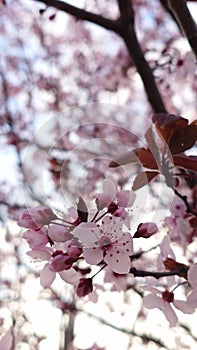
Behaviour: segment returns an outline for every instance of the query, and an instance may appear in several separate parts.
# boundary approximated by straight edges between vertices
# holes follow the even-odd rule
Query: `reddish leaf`
[[[182,129],[175,132],[170,141],[169,146],[171,153],[174,154],[181,153],[188,149],[190,149],[194,145],[197,140],[197,124],[191,124]]]
[[[160,173],[156,172],[152,172],[144,171],[146,172],[142,172],[136,176],[136,177],[133,184],[132,189],[135,191],[144,186],[145,185],[146,185],[155,177]]]
[[[77,210],[78,216],[82,223],[83,222],[87,222],[88,218],[88,210],[85,202],[82,197],[79,197],[79,200],[77,204]]]
[[[179,272],[177,274],[181,277],[187,278],[187,272],[189,268],[190,267],[186,265],[178,262],[175,260],[171,258],[167,258],[167,259],[163,261],[165,268],[170,271],[175,271]]]
[[[143,166],[150,169],[158,169],[158,165],[153,155],[150,150],[144,148],[140,148],[136,153]]]
[[[110,162],[109,167],[114,168],[119,166],[124,165],[131,163],[135,163],[139,162],[138,157],[137,159],[136,152],[139,150],[137,149],[132,150],[134,151],[129,151],[125,153],[124,153],[118,157],[114,160]]]
[[[181,167],[187,169],[192,170],[197,172],[197,156],[186,156],[185,154],[182,154],[178,155],[174,155],[173,157],[174,165],[178,167]]]
[[[178,116],[171,114],[163,113],[160,113],[153,115],[152,120],[156,127],[158,131],[168,144],[169,144],[170,141],[175,132],[186,127],[188,124],[188,120],[179,116]]]

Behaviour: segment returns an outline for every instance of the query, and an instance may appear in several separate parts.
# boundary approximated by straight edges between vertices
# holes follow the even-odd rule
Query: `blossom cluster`
[[[144,306],[148,308],[158,308],[163,311],[171,326],[175,326],[178,321],[174,308],[181,310],[185,313],[193,313],[197,305],[197,286],[196,282],[197,264],[187,265],[177,262],[171,244],[171,232],[164,236],[160,244],[160,252],[157,258],[157,272],[150,274],[146,271],[136,269],[134,261],[139,261],[144,252],[135,251],[135,240],[139,238],[148,239],[159,231],[156,224],[152,222],[140,223],[133,234],[131,229],[132,223],[129,211],[135,200],[136,194],[131,190],[119,190],[113,178],[109,177],[103,182],[103,191],[95,196],[95,210],[89,212],[84,200],[80,197],[77,206],[68,209],[67,213],[55,213],[52,209],[42,206],[26,209],[21,214],[18,225],[27,229],[22,235],[29,245],[30,249],[27,254],[35,259],[39,259],[45,262],[44,266],[40,273],[40,283],[45,288],[51,286],[57,274],[66,282],[74,286],[78,297],[83,297],[87,295],[93,299],[96,285],[93,292],[93,278],[102,270],[105,274],[103,283],[111,283],[111,290],[126,290],[128,286],[128,276],[152,276],[156,278],[159,273],[160,281],[159,285],[150,278],[144,288]],[[174,199],[171,208],[171,215],[166,222],[172,221],[176,224],[186,213],[185,205],[178,199]],[[176,299],[176,291],[178,287],[186,285],[184,300]],[[92,266],[97,266],[97,271],[93,275]],[[185,242],[181,241],[184,247]]]

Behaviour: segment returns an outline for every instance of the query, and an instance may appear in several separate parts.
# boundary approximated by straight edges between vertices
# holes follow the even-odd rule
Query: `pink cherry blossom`
[[[180,217],[168,217],[165,219],[165,223],[168,228],[168,232],[170,236],[172,241],[176,241],[175,242],[180,244],[184,251],[185,252],[188,245],[192,240],[192,232],[193,230],[190,224],[190,217],[184,217],[186,218]]]
[[[30,256],[35,259],[39,259],[47,262],[44,267],[40,273],[40,282],[43,287],[48,287],[52,284],[55,279],[57,272],[63,280],[69,283],[74,284],[78,281],[81,276],[81,274],[72,268],[73,263],[77,261],[78,258],[82,252],[82,249],[78,247],[74,244],[74,240],[66,241],[66,245],[61,243],[57,244],[53,248],[47,247],[41,247],[33,249],[26,253]],[[58,249],[59,246],[65,249],[63,250],[54,249],[57,247]],[[70,271],[72,272],[67,272]]]
[[[129,257],[132,253],[133,249],[132,236],[127,232],[123,232],[123,221],[119,218],[109,217],[105,217],[101,224],[91,223],[84,223],[80,224],[77,228],[73,230],[73,235],[78,238],[83,245],[84,257],[87,263],[92,264],[97,264],[103,260],[108,264],[113,271],[121,274],[125,274],[129,272],[131,263]]]
[[[50,226],[48,230],[48,235],[52,241],[59,242],[65,242],[70,239],[71,239],[71,236],[69,231],[67,227],[55,224]]]
[[[28,242],[29,246],[33,249],[39,248],[45,246],[49,241],[46,228],[45,230],[43,227],[42,229],[35,231],[30,229],[26,231],[22,234],[22,237]]]
[[[29,228],[33,230],[36,230],[41,227],[50,223],[51,221],[56,219],[57,218],[55,214],[53,213],[52,209],[42,206],[38,206],[34,208],[28,208],[23,210],[20,216],[18,223],[19,226],[22,227]]]
[[[127,214],[124,208],[131,207],[134,202],[136,196],[134,192],[133,191],[125,190],[118,191],[117,186],[113,178],[109,177],[103,181],[103,192],[98,194],[96,198],[96,203],[99,210],[103,209],[104,207],[108,208],[108,212],[115,216],[120,216],[118,217],[126,218]]]
[[[125,291],[128,283],[127,282],[126,275],[124,274],[120,274],[116,273],[113,271],[108,267],[106,267],[105,270],[104,282],[106,283],[110,283],[112,285],[111,290],[114,291],[121,291],[121,290]]]
[[[178,318],[174,310],[174,307],[180,310],[184,313],[190,314],[194,312],[195,310],[196,304],[192,301],[194,300],[175,300],[174,295],[174,293],[166,289],[167,290],[162,291],[154,287],[149,287],[146,289],[152,292],[144,296],[144,298],[143,303],[146,308],[150,309],[154,308],[158,308],[162,310],[171,327],[172,327],[176,326],[178,322]]]
[[[134,238],[138,238],[140,237],[144,238],[148,238],[157,233],[158,229],[157,225],[155,223],[151,222],[146,222],[148,223],[141,223],[138,225],[136,233],[134,234]]]

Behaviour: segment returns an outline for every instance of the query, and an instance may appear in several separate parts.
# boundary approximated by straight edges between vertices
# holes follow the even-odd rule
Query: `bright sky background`
[[[25,310],[29,315],[32,323],[32,327],[38,334],[47,336],[47,339],[42,341],[40,345],[40,350],[59,350],[59,337],[60,311],[51,304],[51,302],[43,299],[38,300],[38,295],[42,292],[42,288],[39,283],[38,279],[30,277],[27,282],[23,291],[26,302],[24,306]],[[76,323],[76,343],[78,347],[84,349],[96,342],[101,346],[107,344],[107,350],[126,350],[129,343],[128,336],[113,330],[108,327],[104,327],[99,323],[83,314],[79,314]],[[102,297],[98,304],[87,303],[85,307],[86,310],[101,317],[113,322],[126,328],[131,328],[132,325],[138,312],[138,300],[132,300],[130,307],[124,306],[122,293],[115,293],[113,297],[111,294]],[[15,165],[15,153],[9,146],[9,151],[1,148],[0,153],[0,168],[5,170],[0,175],[1,182],[9,177],[10,180],[14,185],[15,181],[14,169]],[[164,320],[159,311],[153,310],[149,315],[146,323],[147,327],[153,323],[157,320],[159,326],[161,315],[163,323]],[[188,5],[196,21],[197,21],[197,5],[193,3],[188,3]],[[115,302],[116,308],[115,313],[111,314],[108,307],[106,307],[106,301]],[[137,350],[145,349],[138,344],[132,349]],[[154,346],[147,345],[146,349],[154,350]],[[26,350],[29,348],[24,345],[25,346],[15,350]],[[125,313],[124,319],[120,315],[122,311],[122,306]],[[42,122],[37,122],[36,128],[41,127]],[[74,0],[69,2],[78,5],[78,0]],[[64,283],[60,281],[61,288],[64,288]],[[103,31],[97,31],[97,35],[101,35]],[[161,336],[161,327],[158,327]],[[163,335],[165,338],[166,333],[165,329]],[[3,230],[0,230],[0,234],[2,234]],[[28,249],[24,246],[24,251]],[[13,224],[14,229],[17,227]],[[196,349],[189,348],[192,350]]]

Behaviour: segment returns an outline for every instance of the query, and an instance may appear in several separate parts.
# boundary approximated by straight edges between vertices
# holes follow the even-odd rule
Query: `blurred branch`
[[[154,78],[153,73],[148,63],[145,58],[138,40],[136,34],[134,27],[134,12],[130,0],[126,0],[123,2],[122,0],[118,0],[118,3],[121,16],[116,20],[112,20],[96,14],[92,13],[69,4],[68,3],[56,0],[33,0],[41,2],[47,5],[47,6],[51,6],[70,14],[80,20],[85,20],[91,22],[100,26],[106,29],[111,30],[120,35],[124,41],[128,50],[130,56],[143,82],[146,93],[151,106],[155,113],[166,112],[166,109],[160,93],[158,89]]]
[[[118,0],[119,7],[121,14],[120,23],[121,21],[121,35],[126,45],[133,62],[134,63],[139,74],[143,82],[146,93],[151,106],[156,113],[163,112],[167,112],[165,107],[160,93],[157,86],[154,78],[153,73],[148,63],[145,58],[138,40],[134,26],[134,13],[131,1],[129,0],[122,2],[122,0]]]
[[[77,309],[77,311],[86,314],[86,315],[95,319],[101,323],[113,329],[128,335],[132,335],[132,336],[140,338],[143,342],[147,343],[148,342],[152,342],[162,348],[169,350],[169,348],[160,340],[148,335],[144,334],[139,334],[132,330],[127,330],[127,329],[116,326],[110,323],[104,319],[89,312],[82,309]]]
[[[197,25],[192,16],[188,8],[185,0],[168,0],[168,7],[176,19],[183,33],[186,37],[197,59]]]
[[[81,20],[85,20],[103,27],[104,28],[108,30],[111,30],[118,33],[119,31],[119,25],[118,21],[109,19],[97,14],[95,14],[85,10],[69,4],[65,2],[56,0],[34,0],[34,1],[43,3],[48,6],[50,6],[63,11],[73,16],[77,19]]]

